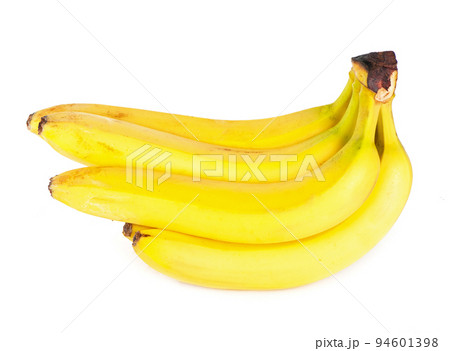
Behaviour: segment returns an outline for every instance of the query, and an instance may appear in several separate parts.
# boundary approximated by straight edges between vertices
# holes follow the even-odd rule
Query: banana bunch
[[[397,77],[397,63],[394,52],[369,53],[353,58],[348,81],[343,91],[334,103],[274,118],[239,121],[216,120],[111,106],[88,104],[61,105],[42,110],[30,115],[27,122],[28,129],[42,138],[58,152],[87,166],[61,174],[51,179],[49,189],[54,198],[82,212],[109,219],[125,222],[123,234],[130,239],[138,256],[156,270],[182,281],[212,288],[265,290],[288,288],[307,284],[333,274],[354,262],[370,250],[387,232],[399,216],[408,198],[412,181],[412,171],[409,159],[396,134],[392,113],[392,103]]]

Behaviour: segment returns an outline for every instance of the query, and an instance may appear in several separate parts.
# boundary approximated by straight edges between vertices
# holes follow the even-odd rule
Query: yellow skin
[[[313,282],[333,274],[355,262],[375,246],[389,230],[400,214],[408,198],[412,181],[412,171],[409,159],[396,135],[391,110],[391,101],[381,107],[381,116],[377,134],[377,143],[382,154],[380,175],[375,187],[367,200],[353,215],[333,228],[312,237],[297,241],[278,244],[256,245],[229,243],[211,240],[165,230],[155,239],[161,229],[144,229],[140,226],[129,229],[133,232],[139,229],[141,234],[135,237],[134,248],[139,257],[153,268],[171,277],[187,283],[214,288],[248,290],[260,290],[289,288],[299,286]]]
[[[290,241],[295,237],[302,238],[317,234],[334,226],[346,219],[362,205],[371,192],[378,176],[380,164],[379,156],[373,140],[381,103],[375,101],[373,92],[363,86],[360,90],[358,116],[354,133],[346,145],[322,165],[321,171],[326,181],[319,181],[314,177],[308,177],[300,182],[294,180],[267,184],[261,183],[243,183],[208,180],[194,182],[186,176],[174,174],[162,184],[150,191],[126,181],[126,169],[113,167],[89,167],[67,172],[53,178],[49,187],[54,198],[80,211],[109,219],[162,228],[170,223],[170,230],[217,240],[245,243],[272,243]],[[286,231],[277,220],[292,230],[292,234]],[[155,180],[162,176],[155,171]],[[194,198],[194,202],[186,207]]]
[[[71,104],[59,105],[36,112],[33,118],[39,121],[43,116],[59,112],[81,112],[103,116],[187,138],[201,141],[207,143],[232,147],[250,149],[269,149],[292,145],[315,136],[332,127],[339,121],[345,112],[352,93],[352,84],[354,77],[354,73],[350,72],[350,77],[342,93],[334,103],[276,117],[250,120],[219,120],[178,115],[174,115],[167,113],[128,108],[94,104]]]
[[[353,81],[352,98],[342,119],[333,127],[312,138],[294,145],[266,150],[260,150],[236,148],[227,148],[216,145],[200,142],[118,120],[80,112],[57,112],[47,115],[42,119],[37,113],[30,118],[28,125],[29,129],[40,136],[58,152],[71,159],[89,166],[111,166],[126,167],[130,155],[144,146],[148,145],[170,153],[171,173],[186,175],[192,178],[196,175],[202,179],[254,182],[272,182],[290,180],[302,176],[305,172],[304,168],[310,160],[306,159],[309,154],[314,156],[314,162],[311,166],[321,165],[341,149],[350,138],[354,128],[358,109],[358,96],[361,85],[358,81]],[[161,162],[153,169],[164,172],[167,163]],[[217,169],[223,164],[223,170],[212,174],[207,171]],[[279,161],[280,157],[290,162],[282,167]],[[195,164],[201,166],[201,170],[195,173]],[[250,163],[259,164],[252,169]],[[138,164],[129,167],[141,168]],[[139,155],[144,151],[138,151]]]

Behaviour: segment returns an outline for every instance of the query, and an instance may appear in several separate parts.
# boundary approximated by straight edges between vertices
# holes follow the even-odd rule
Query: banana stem
[[[339,96],[330,106],[332,110],[336,112],[342,109],[343,109],[344,112],[351,98],[353,89],[353,83],[355,79],[355,75],[352,69],[349,73],[349,78],[344,89]]]
[[[358,115],[352,139],[360,139],[372,143],[374,139],[378,119],[379,111],[381,103],[374,99],[374,93],[370,90],[361,84],[360,86],[359,97]]]
[[[382,105],[380,111],[379,126],[380,132],[383,138],[383,148],[386,144],[393,143],[397,143],[398,139],[394,123],[392,112],[392,103],[390,102]]]

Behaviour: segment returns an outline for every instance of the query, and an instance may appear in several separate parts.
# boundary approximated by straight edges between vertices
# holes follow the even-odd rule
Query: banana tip
[[[132,246],[136,246],[140,239],[142,235],[140,231],[137,231],[134,236],[133,238],[132,245]]]
[[[126,237],[131,237],[132,233],[132,224],[130,223],[125,223],[123,227],[123,235]]]
[[[38,125],[38,129],[37,130],[39,136],[42,133],[44,125],[47,123],[48,118],[46,115],[42,117]]]
[[[31,130],[31,122],[35,113],[31,113],[33,114],[30,114],[27,120],[26,124],[28,129]]]
[[[49,181],[48,188],[49,191],[51,196],[53,197],[52,183],[54,178],[55,177],[51,177]]]
[[[46,115],[39,117],[39,115],[35,113],[33,113],[29,115],[29,116],[26,123],[27,125],[28,130],[29,130],[33,133],[39,135],[42,133],[44,126],[47,122],[48,120],[48,116]]]
[[[141,231],[136,231],[136,232],[133,238],[132,245],[132,246],[136,246],[139,241],[142,237],[148,237],[151,235],[141,233]]]

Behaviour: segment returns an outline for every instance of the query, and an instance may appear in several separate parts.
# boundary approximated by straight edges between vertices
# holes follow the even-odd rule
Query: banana
[[[316,136],[295,145],[267,150],[258,150],[222,147],[217,145],[204,143],[143,127],[130,123],[101,116],[80,112],[56,112],[40,118],[36,115],[31,118],[28,125],[30,130],[42,138],[58,152],[71,159],[89,166],[139,167],[139,163],[133,159],[143,155],[146,161],[146,155],[155,156],[164,154],[169,157],[172,172],[193,178],[253,182],[272,182],[290,180],[302,176],[302,167],[310,155],[314,156],[312,166],[320,166],[341,149],[350,138],[355,125],[358,108],[358,97],[361,84],[356,79],[353,83],[352,98],[342,119],[333,127]],[[166,163],[156,163],[154,170],[165,171]]]
[[[362,85],[359,94],[358,116],[354,132],[347,144],[321,166],[320,170],[325,181],[318,181],[315,177],[272,183],[251,183],[225,182],[206,179],[194,183],[189,177],[174,174],[151,192],[128,181],[126,169],[114,167],[91,167],[70,171],[52,178],[49,188],[54,198],[80,211],[105,218],[163,228],[169,224],[171,230],[212,239],[242,243],[270,243],[290,241],[310,236],[331,228],[346,219],[362,205],[372,190],[378,176],[380,164],[379,156],[374,141],[374,136],[381,103],[374,99],[375,93]],[[157,180],[164,175],[156,170],[151,174]],[[288,233],[279,222],[292,231]]]
[[[377,143],[382,154],[380,174],[374,189],[367,200],[353,215],[333,228],[314,236],[298,241],[276,244],[258,245],[227,243],[159,229],[144,229],[140,226],[127,225],[124,234],[129,237],[134,233],[133,248],[140,258],[156,270],[183,282],[213,288],[248,290],[260,290],[289,288],[311,283],[335,273],[350,265],[368,252],[381,240],[398,218],[408,198],[412,182],[412,171],[409,159],[396,135],[392,116],[391,101],[381,106],[379,124],[377,130]]]
[[[152,111],[95,104],[73,104],[59,105],[36,112],[29,117],[39,121],[44,116],[59,112],[80,112],[98,115],[134,124],[183,137],[208,143],[230,147],[252,149],[266,149],[277,148],[292,145],[315,136],[332,127],[338,122],[345,112],[352,93],[352,83],[354,79],[354,74],[351,70],[349,79],[343,91],[334,103],[276,117],[250,120],[219,120],[186,116]]]

